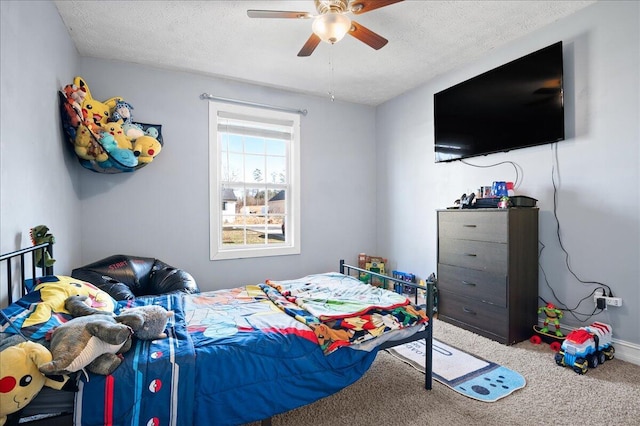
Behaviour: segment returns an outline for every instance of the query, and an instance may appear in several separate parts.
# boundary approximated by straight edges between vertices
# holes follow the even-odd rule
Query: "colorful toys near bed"
[[[606,361],[614,358],[615,349],[612,344],[612,326],[599,322],[595,322],[588,326],[579,328],[570,332],[562,344],[561,349],[555,356],[556,365],[571,367],[577,374],[583,374],[587,372],[589,367],[594,368]]]
[[[416,278],[414,274],[395,270],[392,270],[392,277],[397,278],[409,283],[416,283]],[[396,284],[394,289],[397,293],[402,294],[415,294],[415,287]]]
[[[371,256],[364,253],[360,253],[358,259],[358,267],[376,273],[385,275],[385,264],[387,263],[387,259],[379,256]],[[370,283],[377,286],[381,286],[384,284],[379,279],[375,278],[371,281],[371,275],[364,273],[360,273],[359,278],[362,282]]]
[[[88,86],[83,77],[75,77],[74,82],[64,87],[59,95],[62,125],[66,135],[83,167],[98,173],[111,173],[132,172],[153,161],[163,147],[161,125],[133,122],[132,117],[133,106],[120,97],[113,97],[103,102],[93,98]]]

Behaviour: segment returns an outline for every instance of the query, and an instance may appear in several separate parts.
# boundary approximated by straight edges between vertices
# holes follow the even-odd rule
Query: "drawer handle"
[[[465,256],[473,257],[477,257],[477,254],[471,253],[465,253]]]
[[[476,312],[466,307],[463,307],[463,311],[466,313],[467,313],[471,314],[476,315]]]
[[[470,224],[467,224],[463,225],[463,227],[474,228],[478,227],[477,226],[477,225]]]
[[[469,286],[476,286],[476,284],[471,282],[468,282],[463,280],[462,283],[463,284]]]

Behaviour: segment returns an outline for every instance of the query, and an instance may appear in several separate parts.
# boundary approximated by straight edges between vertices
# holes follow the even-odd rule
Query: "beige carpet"
[[[431,391],[424,390],[424,375],[386,352],[379,353],[370,370],[356,383],[338,393],[310,405],[273,417],[272,425],[302,426],[307,425],[327,426],[386,425],[418,426],[431,425],[531,425],[552,424],[575,425],[640,425],[640,366],[615,359],[588,371],[585,375],[578,375],[570,369],[557,366],[547,345],[536,346],[527,341],[508,347],[438,320],[434,324],[434,337],[444,342],[517,371],[525,377],[527,383],[525,387],[494,403],[480,402],[464,396],[435,381]]]

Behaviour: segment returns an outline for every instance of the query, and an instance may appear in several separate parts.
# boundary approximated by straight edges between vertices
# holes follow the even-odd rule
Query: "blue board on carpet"
[[[485,402],[494,402],[525,386],[526,381],[522,375],[496,363],[479,358],[461,350],[433,339],[433,378],[437,381],[468,397]],[[401,345],[387,350],[388,352],[422,372],[425,370],[425,342],[421,340]]]

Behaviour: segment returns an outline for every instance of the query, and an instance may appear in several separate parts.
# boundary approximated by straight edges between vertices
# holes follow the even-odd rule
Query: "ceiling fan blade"
[[[314,33],[312,33],[312,34],[306,42],[300,51],[297,56],[302,57],[306,57],[311,55],[320,42],[322,40]]]
[[[397,3],[404,0],[353,0],[350,7],[352,13],[357,14],[355,15],[364,13],[383,7]]]
[[[307,12],[297,11],[287,11],[265,10],[247,10],[248,17],[253,18],[276,18],[299,19],[307,19],[312,17],[313,15]]]
[[[374,32],[359,24],[355,21],[352,21],[352,25],[351,30],[347,33],[352,36],[373,48],[377,50],[385,46],[388,42],[388,40]]]

